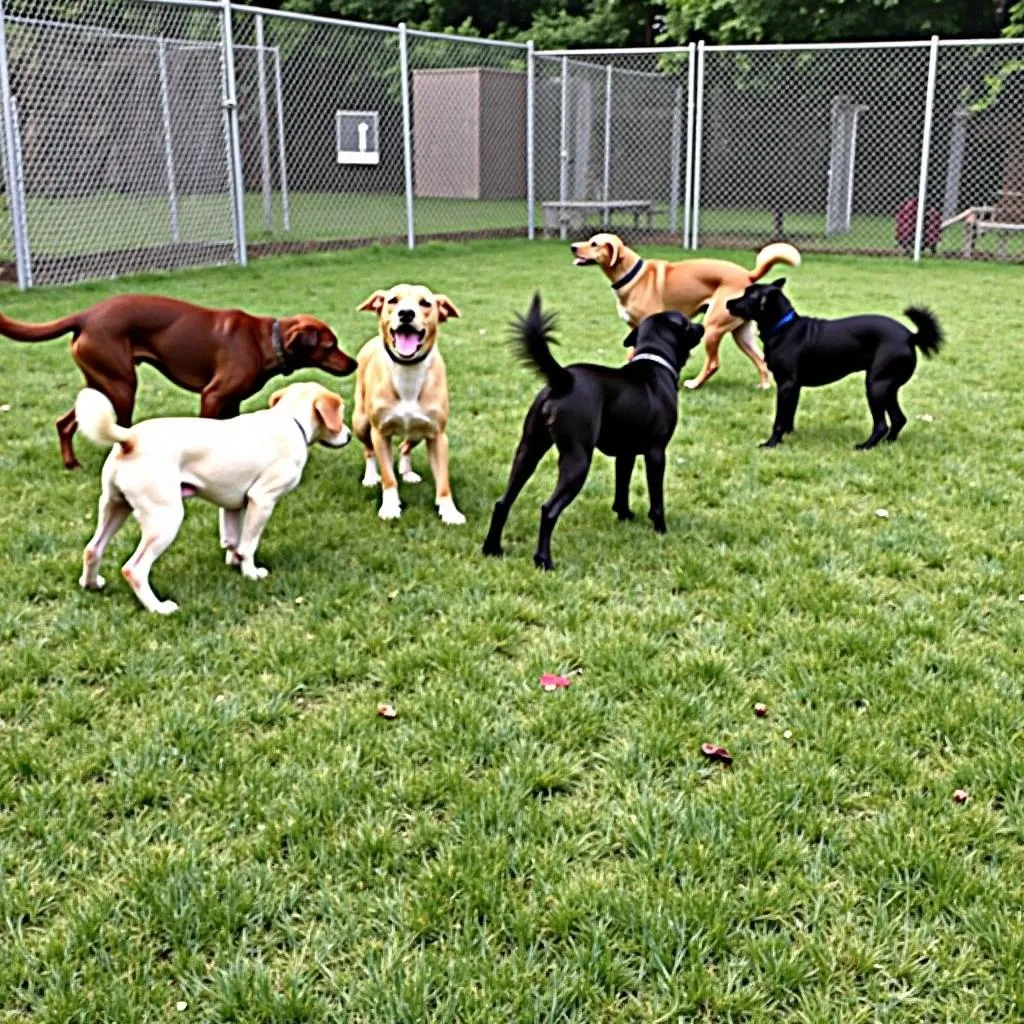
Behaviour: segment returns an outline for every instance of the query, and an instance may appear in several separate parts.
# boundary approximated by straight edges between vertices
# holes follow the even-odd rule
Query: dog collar
[[[646,262],[641,258],[626,275],[611,284],[612,289],[617,290],[624,288],[636,278],[642,270]]]
[[[278,369],[285,375],[290,375],[293,371],[288,362],[288,358],[283,346],[280,324],[278,320],[274,319],[271,325],[271,337],[273,352],[278,364]]]
[[[431,348],[422,354],[412,359],[401,359],[396,357],[388,345],[384,344],[384,349],[391,361],[397,365],[405,365],[403,366],[415,365],[422,362],[429,357],[433,349]]]
[[[671,372],[674,378],[678,379],[679,372],[669,361],[658,355],[653,353],[637,353],[630,362],[634,363],[640,361],[651,361],[663,367]]]
[[[296,417],[291,417],[298,428],[301,435],[302,435],[303,441],[306,447],[309,447],[310,441],[307,437],[306,432],[301,422]]]
[[[762,331],[762,338],[768,338],[773,336],[790,323],[795,320],[797,315],[795,310],[791,310],[767,332]]]

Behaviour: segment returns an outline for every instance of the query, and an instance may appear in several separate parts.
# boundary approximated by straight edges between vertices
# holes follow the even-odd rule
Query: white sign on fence
[[[379,116],[377,111],[351,111],[337,110],[336,118],[337,163],[342,164],[375,165],[379,164]]]

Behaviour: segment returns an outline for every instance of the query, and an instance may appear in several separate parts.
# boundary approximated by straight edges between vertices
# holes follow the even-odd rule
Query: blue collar
[[[646,262],[641,258],[628,273],[618,280],[612,283],[611,286],[613,289],[618,290],[626,286],[636,278],[642,270]]]
[[[792,309],[769,330],[761,332],[762,338],[768,338],[773,336],[786,326],[796,319],[797,313]]]

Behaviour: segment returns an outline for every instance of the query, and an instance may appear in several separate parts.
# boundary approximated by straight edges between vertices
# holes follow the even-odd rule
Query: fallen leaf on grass
[[[11,411],[11,405],[6,403],[0,405],[0,412],[5,413]]]
[[[953,794],[953,800],[958,804],[964,805],[968,803],[970,799],[970,795],[968,791],[963,789],[958,789]]]
[[[387,703],[380,703],[377,708],[377,712],[378,716],[391,720],[397,718],[397,710],[391,705]]]
[[[887,509],[883,508],[877,508],[875,512],[876,517],[880,518],[885,519],[889,518],[889,513]]]
[[[758,717],[767,717],[769,710],[766,704],[758,702],[753,707],[754,714]]]
[[[176,1011],[182,1012],[186,1010],[188,1006],[187,1002],[183,1001],[178,1001],[176,1004]]]
[[[922,414],[918,416],[918,419],[924,422],[930,423],[934,421],[934,417],[930,414]]]
[[[569,679],[565,676],[545,673],[540,677],[539,684],[541,688],[547,692],[552,692],[559,689],[568,688],[571,684]]]
[[[701,747],[701,753],[710,760],[717,761],[726,765],[731,765],[733,761],[732,755],[725,747],[711,743],[704,743]]]

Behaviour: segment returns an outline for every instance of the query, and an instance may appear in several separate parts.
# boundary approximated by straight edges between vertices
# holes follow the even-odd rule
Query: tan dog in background
[[[576,266],[599,265],[611,282],[620,315],[634,329],[646,317],[665,310],[676,310],[691,319],[706,305],[704,324],[705,363],[698,376],[683,383],[689,389],[700,388],[719,368],[719,348],[723,336],[730,331],[739,347],[757,367],[760,388],[770,388],[771,378],[762,354],[757,345],[754,323],[734,317],[726,308],[726,300],[741,296],[749,285],[758,281],[778,263],[798,267],[802,258],[794,246],[784,242],[772,243],[759,252],[753,272],[728,261],[713,259],[697,259],[674,262],[656,259],[645,260],[613,234],[599,232],[587,241],[571,244]]]
[[[445,295],[436,295],[424,286],[401,284],[374,292],[358,309],[375,313],[379,321],[379,334],[359,352],[353,415],[353,431],[365,447],[366,466],[362,482],[365,487],[383,486],[379,517],[385,520],[400,518],[401,508],[393,463],[392,438],[403,437],[399,469],[403,482],[416,483],[422,479],[412,469],[410,450],[423,439],[426,443],[429,463],[435,483],[435,501],[443,523],[460,526],[466,520],[454,503],[449,482],[447,428],[449,404],[445,364],[436,345],[439,325],[461,314]]]

